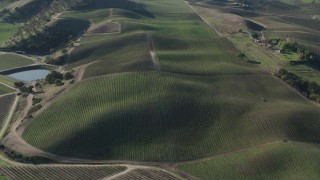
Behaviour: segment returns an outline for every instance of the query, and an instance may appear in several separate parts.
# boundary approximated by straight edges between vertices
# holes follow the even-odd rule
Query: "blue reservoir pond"
[[[15,73],[9,74],[8,76],[15,79],[22,81],[30,82],[41,79],[44,79],[50,72],[49,70],[41,69],[37,69],[35,70],[28,70]]]

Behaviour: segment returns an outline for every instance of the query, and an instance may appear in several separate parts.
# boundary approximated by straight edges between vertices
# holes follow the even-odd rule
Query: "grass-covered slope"
[[[204,180],[219,179],[285,179],[289,180],[296,179],[318,179],[320,175],[320,146],[316,144],[298,143],[294,142],[282,143],[278,142],[278,143],[271,144],[242,151],[223,155],[215,157],[210,160],[178,165],[178,167],[182,170]]]
[[[4,47],[5,46],[5,42],[8,41],[11,36],[17,31],[18,27],[18,25],[14,24],[0,23],[0,47]]]
[[[0,56],[0,70],[4,70],[13,68],[20,67],[33,64],[35,62],[32,60],[18,55],[12,54],[3,54],[1,55]]]
[[[27,142],[41,149],[60,155],[84,158],[103,159],[147,160],[168,161],[194,159],[226,152],[275,140],[290,139],[310,141],[316,141],[320,139],[320,120],[320,110],[290,90],[279,81],[268,75],[227,75],[212,77],[198,77],[151,72],[141,72],[106,76],[86,80],[78,84],[32,121],[23,135]]]

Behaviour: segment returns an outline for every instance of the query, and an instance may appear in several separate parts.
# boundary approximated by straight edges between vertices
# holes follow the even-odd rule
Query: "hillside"
[[[23,179],[196,179],[318,179],[320,127],[320,60],[317,51],[320,31],[317,18],[320,2],[303,0],[246,1],[226,0],[72,0],[23,0],[11,2],[0,0],[1,30],[0,43],[3,47],[0,52],[0,71],[28,72],[45,71],[46,74],[31,82],[11,78],[3,72],[0,78],[0,122],[1,129],[0,160],[0,178]]]

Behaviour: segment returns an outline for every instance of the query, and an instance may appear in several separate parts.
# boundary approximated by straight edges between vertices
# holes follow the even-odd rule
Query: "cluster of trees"
[[[320,103],[320,85],[315,82],[305,81],[307,80],[302,80],[300,77],[293,73],[291,73],[283,69],[281,69],[274,75],[280,78],[292,86],[299,91],[306,97],[310,99],[319,103]]]
[[[21,39],[18,42],[13,40],[13,38],[11,42],[16,42],[9,46],[13,49],[21,50],[34,53],[41,54],[50,54],[63,47],[70,42],[70,43],[86,30],[90,25],[89,21],[74,19],[67,19],[65,20],[60,20],[56,22],[56,23],[49,27],[45,27],[41,33],[35,34],[25,39]]]
[[[62,86],[64,84],[63,81],[64,80],[68,80],[73,78],[74,77],[71,72],[66,72],[65,74],[61,74],[61,73],[56,71],[52,71],[51,73],[46,76],[45,81],[50,84],[54,84],[58,86]]]
[[[63,78],[63,74],[60,73],[56,71],[52,71],[51,73],[46,76],[45,81],[50,84],[55,84],[59,86],[63,85],[63,81],[62,83]]]
[[[65,41],[67,35],[68,37],[70,32],[63,33],[63,35],[60,35],[64,27],[58,27],[61,29],[50,29],[47,25],[48,23],[56,13],[58,13],[76,6],[84,0],[35,0],[24,6],[13,11],[5,10],[2,11],[3,16],[3,21],[10,22],[23,22],[23,25],[19,27],[16,33],[12,36],[10,40],[6,42],[6,46],[13,49],[17,49],[27,51],[31,51],[38,50],[39,52],[45,49],[47,54],[52,47],[60,44],[61,40],[59,41],[62,37]],[[46,32],[51,30],[50,34]]]
[[[3,21],[9,23],[19,23],[28,20],[37,14],[43,10],[41,9],[47,9],[50,4],[51,4],[53,0],[34,0],[21,7],[17,7],[14,9],[3,9],[0,13],[1,16]]]
[[[33,90],[32,90],[34,87],[30,85],[28,85],[21,81],[17,81],[19,82],[15,82],[14,85],[15,87],[19,89],[22,93],[29,94],[33,92]]]

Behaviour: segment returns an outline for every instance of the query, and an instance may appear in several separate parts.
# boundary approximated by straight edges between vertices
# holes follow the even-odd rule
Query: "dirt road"
[[[154,45],[152,35],[153,34],[149,33],[147,35],[147,39],[150,53],[152,61],[153,61],[154,67],[156,71],[161,71],[160,63],[158,58],[156,54]]]

